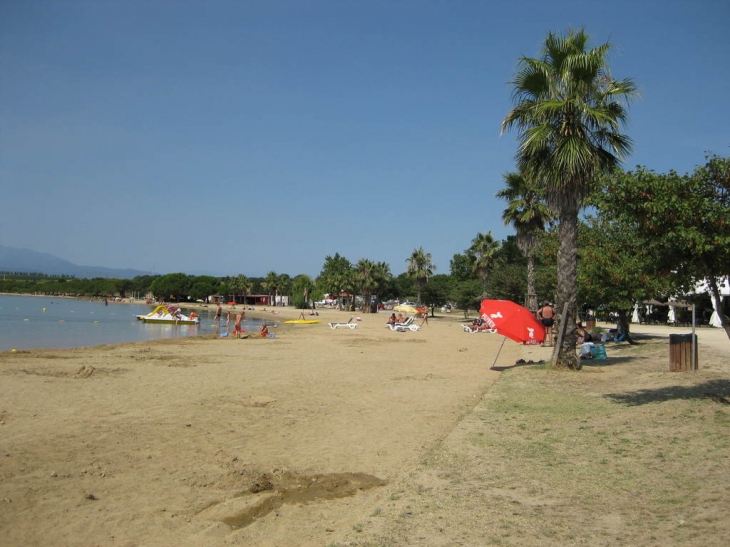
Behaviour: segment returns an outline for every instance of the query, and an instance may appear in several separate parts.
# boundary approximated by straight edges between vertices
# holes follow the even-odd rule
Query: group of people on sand
[[[399,313],[396,317],[396,313],[392,313],[387,322],[388,325],[402,324],[405,320],[405,318],[402,313]]]
[[[601,343],[607,340],[623,341],[627,336],[618,329],[611,329],[607,334],[589,333],[580,321],[576,323],[577,338],[575,344],[580,345],[588,342]],[[555,311],[553,305],[548,302],[542,302],[537,312],[537,318],[542,323],[545,328],[545,341],[543,345],[551,347],[553,344],[553,327],[555,319]]]
[[[386,324],[388,325],[403,324],[407,319],[402,313],[398,313],[398,315],[392,313],[388,320]],[[419,315],[423,320],[421,323],[421,325],[429,323],[428,322],[427,312],[420,312]]]

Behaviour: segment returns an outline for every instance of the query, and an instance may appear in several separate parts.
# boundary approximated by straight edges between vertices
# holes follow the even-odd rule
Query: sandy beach
[[[143,546],[253,545],[260,546],[377,545],[347,539],[365,518],[394,498],[396,489],[434,448],[449,442],[504,372],[518,360],[549,360],[550,348],[525,347],[493,334],[465,334],[462,314],[439,314],[416,332],[394,332],[385,327],[386,314],[362,314],[356,329],[330,329],[328,321],[346,322],[352,313],[322,308],[316,325],[284,325],[283,320],[299,316],[299,310],[282,309],[250,312],[272,318],[274,338],[191,338],[66,350],[39,350],[0,354],[0,544],[7,546]],[[699,335],[704,353],[699,376],[682,375],[682,382],[706,381],[705,375],[728,379],[727,341],[720,329],[703,329]],[[437,534],[388,544],[439,545],[474,544]],[[680,376],[666,373],[653,378],[654,382],[675,382]],[[667,327],[645,327],[662,334]]]

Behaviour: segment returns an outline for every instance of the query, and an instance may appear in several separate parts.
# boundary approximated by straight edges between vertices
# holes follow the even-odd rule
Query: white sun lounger
[[[354,318],[354,317],[355,316],[351,317],[347,323],[344,323],[330,322],[329,325],[331,329],[335,330],[339,328],[348,328],[352,330],[356,328],[359,325],[355,322],[353,322]]]
[[[389,324],[388,326],[391,330],[400,332],[404,332],[408,330],[415,332],[421,329],[419,325],[414,324],[414,316],[410,316],[402,323]]]

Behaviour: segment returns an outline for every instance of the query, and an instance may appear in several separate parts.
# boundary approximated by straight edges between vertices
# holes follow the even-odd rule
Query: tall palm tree
[[[269,271],[266,276],[262,284],[263,288],[267,290],[267,294],[271,305],[275,305],[276,300],[276,296],[278,293],[279,275],[274,271]]]
[[[417,289],[418,294],[417,301],[421,304],[421,290],[436,269],[436,267],[432,262],[431,254],[426,252],[420,247],[414,250],[412,254],[406,261],[408,263],[407,272],[413,279]]]
[[[557,319],[565,334],[562,342],[553,354],[552,364],[559,367],[581,368],[575,352],[576,330],[578,216],[584,200],[597,178],[619,164],[631,150],[631,139],[619,131],[626,121],[626,105],[636,93],[636,85],[630,80],[615,80],[610,74],[607,59],[611,44],[607,43],[587,50],[589,36],[582,31],[569,30],[565,35],[548,33],[539,58],[522,57],[519,61],[517,72],[512,81],[514,107],[502,122],[502,132],[514,128],[518,130],[518,151],[516,156],[518,167],[530,179],[544,182],[547,201],[559,221]]]
[[[544,199],[544,189],[528,179],[521,172],[511,172],[503,175],[506,187],[497,193],[496,197],[507,200],[508,204],[502,215],[505,224],[512,224],[516,231],[518,247],[527,259],[527,308],[535,314],[537,311],[537,304],[535,274],[535,263],[533,253],[539,241],[539,236],[545,229],[545,224],[551,221],[552,214]]]
[[[246,276],[240,273],[236,278],[236,284],[237,288],[243,296],[243,304],[246,305],[246,296],[250,293],[252,285],[252,281]]]
[[[236,277],[233,277],[228,280],[226,284],[226,288],[228,289],[227,300],[230,301],[232,300],[235,301],[235,298],[239,291],[238,281]]]
[[[289,274],[280,274],[278,276],[276,285],[277,291],[277,295],[280,296],[287,295],[289,300],[291,299],[291,288],[292,282],[291,278]]]
[[[376,285],[375,293],[380,301],[389,283],[393,278],[389,264],[385,262],[377,262],[375,265],[374,274]]]
[[[356,264],[354,268],[354,280],[359,290],[365,304],[363,308],[369,311],[370,307],[367,305],[369,302],[369,295],[373,293],[377,285],[376,274],[376,264],[372,261],[368,259],[360,259]]]
[[[494,239],[490,230],[487,234],[477,233],[477,234],[468,250],[468,254],[474,257],[473,269],[475,273],[482,281],[483,288],[485,295],[487,292],[487,285],[489,274],[493,265],[493,260],[496,253],[500,247],[500,243]]]

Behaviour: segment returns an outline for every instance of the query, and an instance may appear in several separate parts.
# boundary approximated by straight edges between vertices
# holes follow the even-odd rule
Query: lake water
[[[106,307],[103,301],[92,301],[64,298],[0,295],[0,351],[40,348],[70,348],[191,336],[214,333],[213,310],[196,310],[201,318],[200,326],[147,324],[136,319],[136,315],[149,313],[153,308],[143,305],[109,303]],[[247,331],[254,331],[263,321],[246,318],[241,327]],[[226,332],[224,315],[221,333]],[[233,330],[233,320],[230,326]]]

